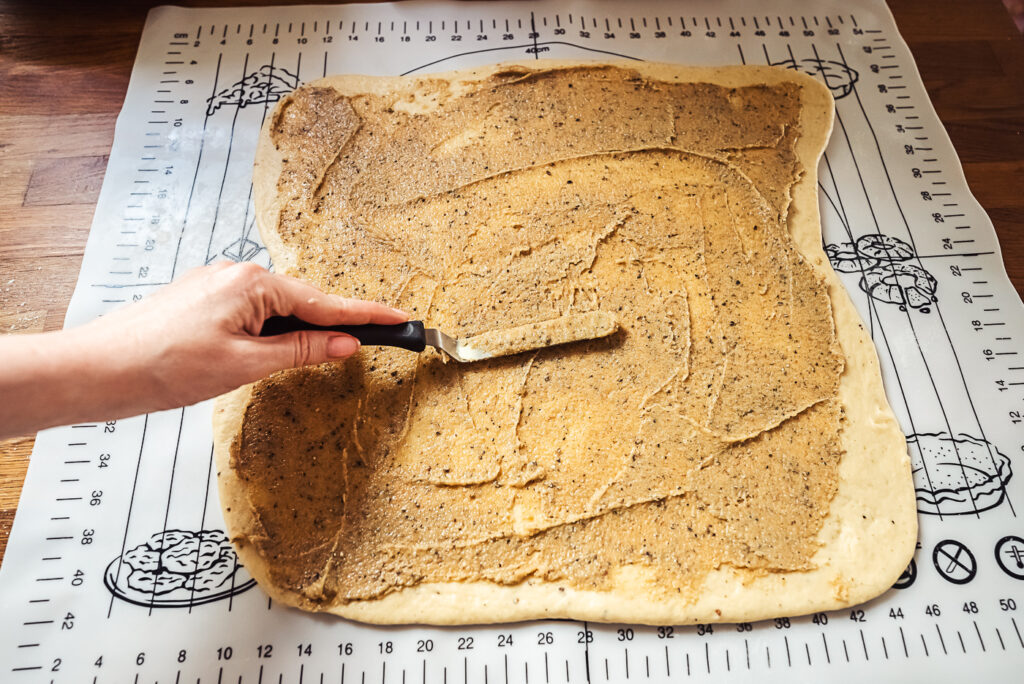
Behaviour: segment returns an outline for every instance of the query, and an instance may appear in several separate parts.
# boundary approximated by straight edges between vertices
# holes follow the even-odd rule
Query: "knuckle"
[[[255,264],[247,262],[234,265],[230,267],[234,275],[241,280],[249,283],[256,282],[262,278],[267,272],[261,267]]]
[[[261,299],[266,293],[265,279],[261,275],[266,272],[258,266],[246,263],[247,264],[231,264],[216,272],[220,286],[218,287],[223,291],[237,293],[243,293]]]
[[[246,283],[246,289],[254,301],[259,302],[263,302],[267,301],[269,292],[263,284],[257,283]]]
[[[347,322],[353,324],[363,324],[368,322],[370,318],[369,313],[354,300],[347,298],[339,298],[338,303],[338,308],[340,316]]]
[[[299,331],[295,335],[293,354],[293,367],[298,367],[308,365],[314,362],[315,358],[316,345],[311,334],[307,331]]]
[[[343,297],[337,297],[335,300],[335,305],[342,316],[348,317],[353,314],[353,306],[351,300]]]

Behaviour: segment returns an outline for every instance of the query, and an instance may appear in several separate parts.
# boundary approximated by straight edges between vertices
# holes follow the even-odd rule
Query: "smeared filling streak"
[[[465,365],[378,348],[343,363],[280,373],[256,386],[232,465],[243,480],[256,531],[246,538],[268,562],[271,580],[308,610],[378,597],[426,582],[521,582],[531,577],[597,591],[610,588],[623,568],[647,577],[644,593],[695,599],[708,572],[727,566],[763,573],[812,570],[817,536],[836,490],[841,412],[836,396],[842,366],[826,286],[796,250],[785,226],[791,187],[802,171],[793,148],[800,135],[800,90],[795,83],[741,87],[651,80],[623,68],[596,66],[541,70],[511,68],[469,85],[423,78],[392,94],[345,96],[328,86],[305,85],[284,101],[272,122],[271,137],[284,160],[276,191],[281,209],[276,228],[294,273],[331,292],[389,301],[453,335],[601,310],[614,315],[620,330],[602,339]]]
[[[458,353],[464,360],[478,360],[513,355],[548,347],[586,340],[604,338],[619,329],[614,315],[601,311],[594,311],[583,314],[564,316],[549,320],[480,334],[458,342]]]

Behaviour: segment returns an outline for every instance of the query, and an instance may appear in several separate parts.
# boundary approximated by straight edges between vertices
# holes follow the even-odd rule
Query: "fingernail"
[[[353,337],[346,335],[338,335],[328,339],[326,350],[328,358],[343,358],[351,356],[359,350],[360,344],[358,340]]]
[[[407,319],[411,316],[406,312],[400,309],[392,307],[390,307],[392,312],[393,312],[398,315],[405,317]]]

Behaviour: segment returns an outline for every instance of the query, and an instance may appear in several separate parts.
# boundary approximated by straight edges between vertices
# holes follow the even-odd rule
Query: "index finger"
[[[324,293],[315,287],[298,279],[278,274],[268,274],[268,314],[292,315],[316,325],[363,324],[371,323],[382,324],[395,324],[405,322],[409,317],[407,313],[380,303],[365,300],[349,298]]]

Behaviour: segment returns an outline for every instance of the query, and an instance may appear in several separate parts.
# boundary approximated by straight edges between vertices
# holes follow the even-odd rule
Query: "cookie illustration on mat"
[[[196,532],[177,530],[167,530],[155,534],[146,542],[127,550],[120,556],[113,559],[107,567],[104,577],[106,588],[118,598],[137,605],[156,607],[185,607],[207,603],[239,594],[256,584],[240,564],[226,535],[221,530],[203,530]]]
[[[1012,475],[1010,459],[988,441],[965,434],[954,437],[945,432],[912,434],[907,440],[911,456],[919,512],[937,515],[956,515],[973,514],[998,506],[1005,498],[1005,488]]]
[[[879,233],[862,235],[853,242],[825,245],[825,251],[834,269],[842,273],[862,273],[858,285],[869,297],[879,302],[898,305],[901,311],[912,309],[928,314],[933,303],[937,301],[937,280],[925,268],[908,262],[917,256],[912,246],[897,238]]]

